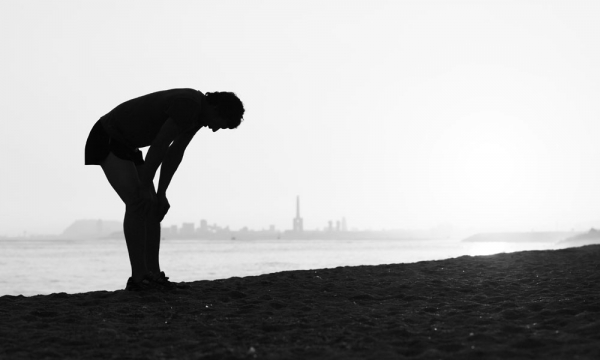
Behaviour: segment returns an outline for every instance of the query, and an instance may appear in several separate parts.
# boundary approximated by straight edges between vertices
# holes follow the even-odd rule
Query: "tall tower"
[[[300,216],[300,205],[299,196],[297,196],[296,212],[296,216],[293,220],[293,231],[296,232],[302,232],[303,230],[303,220]]]

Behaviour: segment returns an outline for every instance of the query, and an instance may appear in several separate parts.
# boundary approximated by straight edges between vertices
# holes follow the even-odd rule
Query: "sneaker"
[[[182,289],[187,289],[191,287],[182,283],[177,283],[169,281],[169,277],[166,276],[164,272],[161,271],[157,276],[158,280],[159,283],[164,285],[167,289],[171,290]]]
[[[141,291],[153,290],[157,288],[156,284],[152,280],[147,274],[141,282],[137,282],[131,277],[128,279],[125,290],[130,291],[138,292]]]
[[[169,280],[169,276],[168,278],[162,270],[154,279],[155,282],[161,286],[166,290],[173,290],[177,288],[177,285]]]

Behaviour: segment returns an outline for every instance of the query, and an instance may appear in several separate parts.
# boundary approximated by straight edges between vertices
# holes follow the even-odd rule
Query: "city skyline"
[[[253,237],[260,238],[261,234],[270,237],[280,238],[284,236],[295,236],[303,234],[309,237],[317,237],[321,235],[333,235],[346,232],[367,233],[388,232],[392,233],[405,232],[404,234],[421,234],[427,233],[443,234],[449,237],[452,233],[463,235],[484,232],[489,229],[461,229],[449,224],[440,224],[427,228],[413,228],[397,226],[375,229],[371,227],[362,228],[348,227],[346,218],[342,217],[332,220],[327,220],[324,224],[308,229],[304,228],[304,219],[301,215],[300,197],[298,194],[295,199],[295,213],[291,220],[291,227],[280,228],[276,225],[271,223],[257,228],[246,226],[235,228],[226,224],[222,225],[202,218],[196,222],[187,220],[179,223],[161,223],[161,237],[166,238],[182,238],[205,235],[209,233],[217,233],[221,234],[220,238],[230,238],[232,234],[243,233],[254,233]],[[58,238],[63,237],[75,239],[79,237],[90,238],[110,237],[115,235],[122,236],[122,221],[98,219],[79,219],[75,220],[61,232],[53,234],[47,233],[29,233],[25,231],[21,234],[10,236],[0,233],[0,238]],[[568,228],[540,229],[530,228],[530,232],[559,231],[568,232],[585,231],[599,227],[600,221],[592,221]],[[78,224],[81,228],[68,235],[69,230]],[[109,228],[112,230],[103,231],[101,227]]]

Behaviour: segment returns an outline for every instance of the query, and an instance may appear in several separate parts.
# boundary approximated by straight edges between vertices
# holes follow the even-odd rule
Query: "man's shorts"
[[[145,164],[142,153],[139,149],[132,148],[110,137],[102,125],[101,121],[97,121],[93,127],[88,137],[85,148],[85,165],[99,165],[108,156],[110,152],[121,159],[134,162],[137,165]]]

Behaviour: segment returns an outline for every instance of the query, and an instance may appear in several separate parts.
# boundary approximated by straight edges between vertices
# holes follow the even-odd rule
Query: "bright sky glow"
[[[323,228],[327,221],[346,217],[350,228],[422,228],[442,224],[499,230],[565,229],[600,218],[600,21],[600,3],[596,1],[166,1],[5,1],[0,2],[0,31],[2,35],[0,95],[2,99],[0,203],[0,234],[59,233],[76,218],[122,219],[123,207],[98,167],[83,166],[84,143],[95,120],[125,100],[162,89],[190,87],[205,91],[236,91],[246,106],[245,122],[236,131],[213,133],[202,129],[191,144],[168,192],[172,207],[164,225],[204,219],[237,229],[241,227],[290,229],[297,195],[301,196],[305,228]]]

